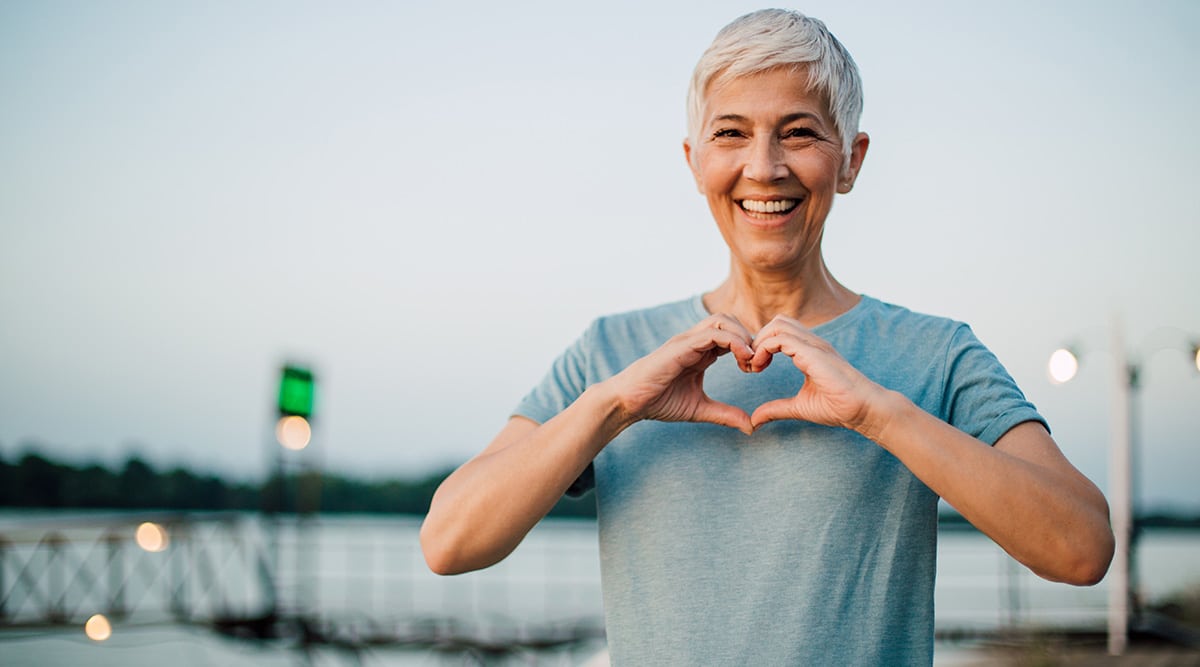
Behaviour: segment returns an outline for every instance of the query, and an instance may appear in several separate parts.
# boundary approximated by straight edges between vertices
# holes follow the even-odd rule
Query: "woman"
[[[821,255],[821,237],[835,195],[852,191],[870,142],[857,128],[862,88],[854,61],[822,23],[792,11],[766,10],[742,17],[722,30],[698,63],[689,94],[688,164],[730,251],[730,273],[716,289],[684,301],[599,319],[562,355],[490,445],[446,480],[435,496],[420,535],[428,564],[441,574],[487,567],[505,557],[566,491],[596,490],[600,520],[601,563],[609,645],[614,664],[928,664],[932,662],[934,569],[938,499],[943,498],[1017,559],[1046,579],[1092,585],[1105,574],[1113,549],[1104,497],[1062,456],[1042,420],[1002,367],[965,325],[908,311],[850,291],[831,275]]]

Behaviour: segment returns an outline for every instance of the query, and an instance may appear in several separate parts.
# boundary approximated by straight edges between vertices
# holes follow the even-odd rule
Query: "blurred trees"
[[[258,509],[259,491],[253,485],[228,483],[214,476],[200,476],[181,468],[160,472],[138,456],[131,456],[119,471],[114,471],[97,464],[78,466],[53,461],[35,452],[27,452],[14,463],[0,458],[0,506],[19,508],[155,509],[214,510]]]
[[[443,471],[417,479],[365,480],[334,474],[305,471],[282,478],[275,475],[260,484],[231,482],[214,475],[201,474],[182,468],[160,471],[138,456],[130,456],[117,471],[95,464],[76,466],[51,460],[30,450],[13,463],[0,454],[0,507],[63,509],[138,509],[212,511],[235,510],[247,511],[295,509],[302,500],[306,510],[335,513],[380,513],[425,515],[435,489],[451,471]],[[590,494],[579,500],[565,499],[551,512],[552,516],[595,517],[595,499]]]

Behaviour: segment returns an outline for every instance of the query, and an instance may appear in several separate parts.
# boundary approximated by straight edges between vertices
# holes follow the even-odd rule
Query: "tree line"
[[[96,463],[75,466],[31,451],[10,462],[0,453],[0,507],[12,508],[219,511],[243,511],[401,514],[425,515],[436,488],[451,471],[447,470],[409,479],[366,480],[337,473],[311,470],[272,475],[262,483],[228,481],[219,475],[196,472],[180,466],[162,471],[135,454],[115,469]],[[578,500],[564,498],[551,512],[550,516],[595,518],[595,500],[590,494]]]
[[[162,471],[135,454],[114,470],[97,463],[78,465],[60,462],[31,451],[10,462],[0,452],[0,508],[216,511],[257,511],[287,513],[349,513],[425,515],[436,488],[451,471],[445,470],[414,478],[367,480],[335,473],[304,470],[284,475],[274,474],[261,483],[227,481],[218,475],[194,472],[181,466]],[[1156,512],[1139,514],[1137,528],[1200,528],[1200,515],[1189,513]],[[591,518],[596,516],[594,495],[588,494],[580,499],[562,498],[549,516]],[[938,517],[942,528],[975,530],[956,512],[944,512]]]

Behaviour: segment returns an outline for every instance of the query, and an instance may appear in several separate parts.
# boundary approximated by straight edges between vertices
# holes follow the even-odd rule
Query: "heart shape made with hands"
[[[801,419],[802,412],[797,404],[807,382],[803,370],[794,369],[801,381],[799,392],[793,393],[786,392],[764,401],[751,409],[749,414],[741,408],[707,397],[708,407],[712,408],[716,423],[721,423],[738,429],[749,435],[767,422],[789,419]],[[747,376],[764,372],[775,360],[775,355],[782,354],[789,356],[779,351],[767,351],[752,345],[750,349],[754,353],[748,359],[732,359],[739,370]]]
[[[819,424],[852,428],[862,419],[873,384],[841,357],[831,345],[794,320],[777,317],[752,338],[737,320],[727,316],[714,316],[669,342],[659,350],[674,362],[675,375],[666,383],[653,418],[668,421],[687,421],[708,422],[736,428],[748,434],[767,422],[785,419],[801,420]],[[790,359],[805,379],[796,395],[770,400],[760,405],[750,414],[737,407],[711,399],[703,390],[703,374],[721,355],[732,354],[739,369],[747,373],[761,373],[771,364],[775,356],[782,353]]]

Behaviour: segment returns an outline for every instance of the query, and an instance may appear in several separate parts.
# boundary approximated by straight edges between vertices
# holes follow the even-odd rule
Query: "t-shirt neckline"
[[[823,335],[833,333],[850,325],[859,318],[860,314],[867,309],[869,303],[874,303],[875,299],[865,294],[859,294],[859,302],[846,311],[825,322],[818,325],[811,330],[814,334]],[[690,300],[694,318],[693,324],[697,323],[711,315],[705,306],[703,301],[704,293],[700,293],[693,296]]]

